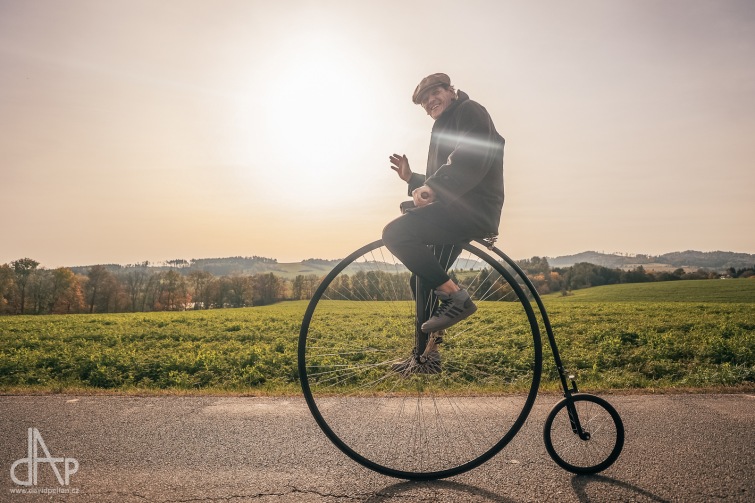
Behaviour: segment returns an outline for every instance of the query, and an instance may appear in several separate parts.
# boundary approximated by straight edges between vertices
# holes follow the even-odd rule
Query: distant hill
[[[751,254],[719,251],[710,252],[690,251],[668,253],[656,256],[639,254],[635,255],[608,254],[591,251],[583,252],[578,254],[556,257],[546,257],[551,267],[569,267],[577,263],[585,262],[609,268],[631,269],[641,265],[647,270],[664,270],[682,268],[696,270],[702,268],[717,271],[724,271],[732,267],[738,269],[755,266],[755,255]]]
[[[668,253],[660,256],[608,254],[592,251],[587,251],[578,254],[556,257],[545,257],[551,267],[569,267],[577,263],[585,262],[613,269],[633,269],[641,265],[647,270],[664,271],[677,269],[696,270],[701,268],[722,272],[731,267],[738,269],[755,266],[755,255],[751,254],[718,251],[712,252],[689,251]],[[328,273],[341,259],[309,259],[294,263],[279,263],[276,259],[253,256],[185,260],[178,259],[156,264],[144,263],[124,266],[115,264],[103,265],[112,272],[140,269],[152,271],[175,270],[186,275],[194,271],[206,271],[216,276],[229,275],[247,275],[273,273],[279,276],[292,279],[299,275],[312,275],[322,276]],[[69,268],[79,274],[85,274],[91,266],[78,266]],[[366,270],[373,268],[369,263],[351,267]]]
[[[657,257],[672,265],[680,266],[689,264],[693,264],[698,267],[721,270],[720,269],[751,267],[755,264],[755,255],[751,254],[719,251],[709,252],[691,251],[668,253]]]

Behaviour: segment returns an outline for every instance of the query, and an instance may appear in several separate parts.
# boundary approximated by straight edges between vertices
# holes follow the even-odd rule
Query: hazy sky
[[[721,0],[383,1],[0,0],[0,207],[3,212],[0,263],[31,256],[46,267],[249,255],[271,256],[283,262],[314,258],[339,258],[378,236],[406,197],[405,185],[388,166],[390,153],[406,153],[414,170],[424,172],[432,120],[410,100],[419,79],[434,72],[448,72],[454,84],[488,109],[505,141],[506,195],[499,245],[514,258],[563,255],[589,250],[656,254],[690,249],[755,252],[755,2]]]

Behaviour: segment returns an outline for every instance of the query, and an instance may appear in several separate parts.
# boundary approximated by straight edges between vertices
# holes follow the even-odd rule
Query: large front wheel
[[[446,477],[474,468],[500,451],[522,426],[534,402],[540,378],[542,363],[540,332],[530,302],[507,269],[475,243],[449,254],[438,251],[437,256],[455,257],[453,263],[444,264],[452,278],[466,288],[479,308],[474,315],[447,330],[438,346],[439,366],[405,366],[415,347],[415,314],[418,310],[412,297],[409,272],[378,240],[358,250],[338,264],[321,283],[308,306],[300,332],[298,362],[303,393],[316,422],[335,445],[353,459],[367,467],[393,477],[422,480]]]
[[[606,470],[618,457],[624,445],[624,430],[623,423],[617,411],[605,400],[596,396],[587,394],[575,394],[570,398],[566,398],[556,404],[547,417],[544,427],[544,438],[546,449],[554,461],[563,468],[571,472],[581,474],[591,474]]]

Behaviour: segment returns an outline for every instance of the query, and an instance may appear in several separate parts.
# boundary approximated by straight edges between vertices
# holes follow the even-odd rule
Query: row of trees
[[[286,300],[311,299],[322,278],[317,275],[300,275],[291,280],[268,273],[215,276],[208,271],[196,270],[183,274],[176,269],[152,271],[147,267],[129,267],[113,270],[101,265],[93,266],[78,274],[67,268],[43,269],[36,260],[24,258],[0,266],[0,314],[43,314],[135,312],[255,306]],[[544,257],[518,261],[540,293],[563,292],[594,286],[639,282],[719,278],[721,274],[704,270],[686,272],[680,268],[672,272],[654,273],[640,266],[632,270],[611,269],[587,263],[580,263],[567,268],[551,268]],[[362,299],[381,300],[384,292],[407,299],[411,298],[407,273],[392,274],[376,271],[359,271],[349,276],[341,275],[328,293],[333,298],[356,300]],[[508,292],[499,285],[468,284],[469,287],[499,292],[501,299],[509,298]],[[749,277],[755,275],[755,267],[727,270],[727,277]],[[487,275],[475,275],[456,279],[464,284],[473,281],[488,281]]]
[[[723,274],[703,269],[687,272],[682,268],[678,268],[672,272],[662,272],[646,271],[642,265],[630,270],[613,269],[589,263],[578,263],[572,266],[564,268],[551,268],[545,258],[535,257],[517,262],[531,279],[540,293],[563,292],[596,286],[626,283],[636,283],[662,281],[705,279],[717,279],[722,277],[737,278],[746,278],[755,276],[755,266],[747,268],[734,269],[730,268]]]
[[[183,275],[176,270],[152,271],[143,267],[124,268],[114,272],[102,265],[91,266],[85,273],[77,274],[68,268],[49,269],[39,268],[38,262],[28,258],[23,258],[0,266],[0,314],[58,314],[108,312],[137,312],[250,306],[269,304],[289,297],[290,283],[270,273],[247,276],[214,276],[208,272],[199,270]],[[308,283],[316,283],[317,277],[308,279]]]

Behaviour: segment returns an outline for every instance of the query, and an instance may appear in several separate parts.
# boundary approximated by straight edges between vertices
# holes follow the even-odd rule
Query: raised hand
[[[408,160],[406,155],[392,154],[389,159],[392,165],[390,168],[397,172],[398,175],[403,181],[408,182],[412,176],[412,172],[410,168]]]

